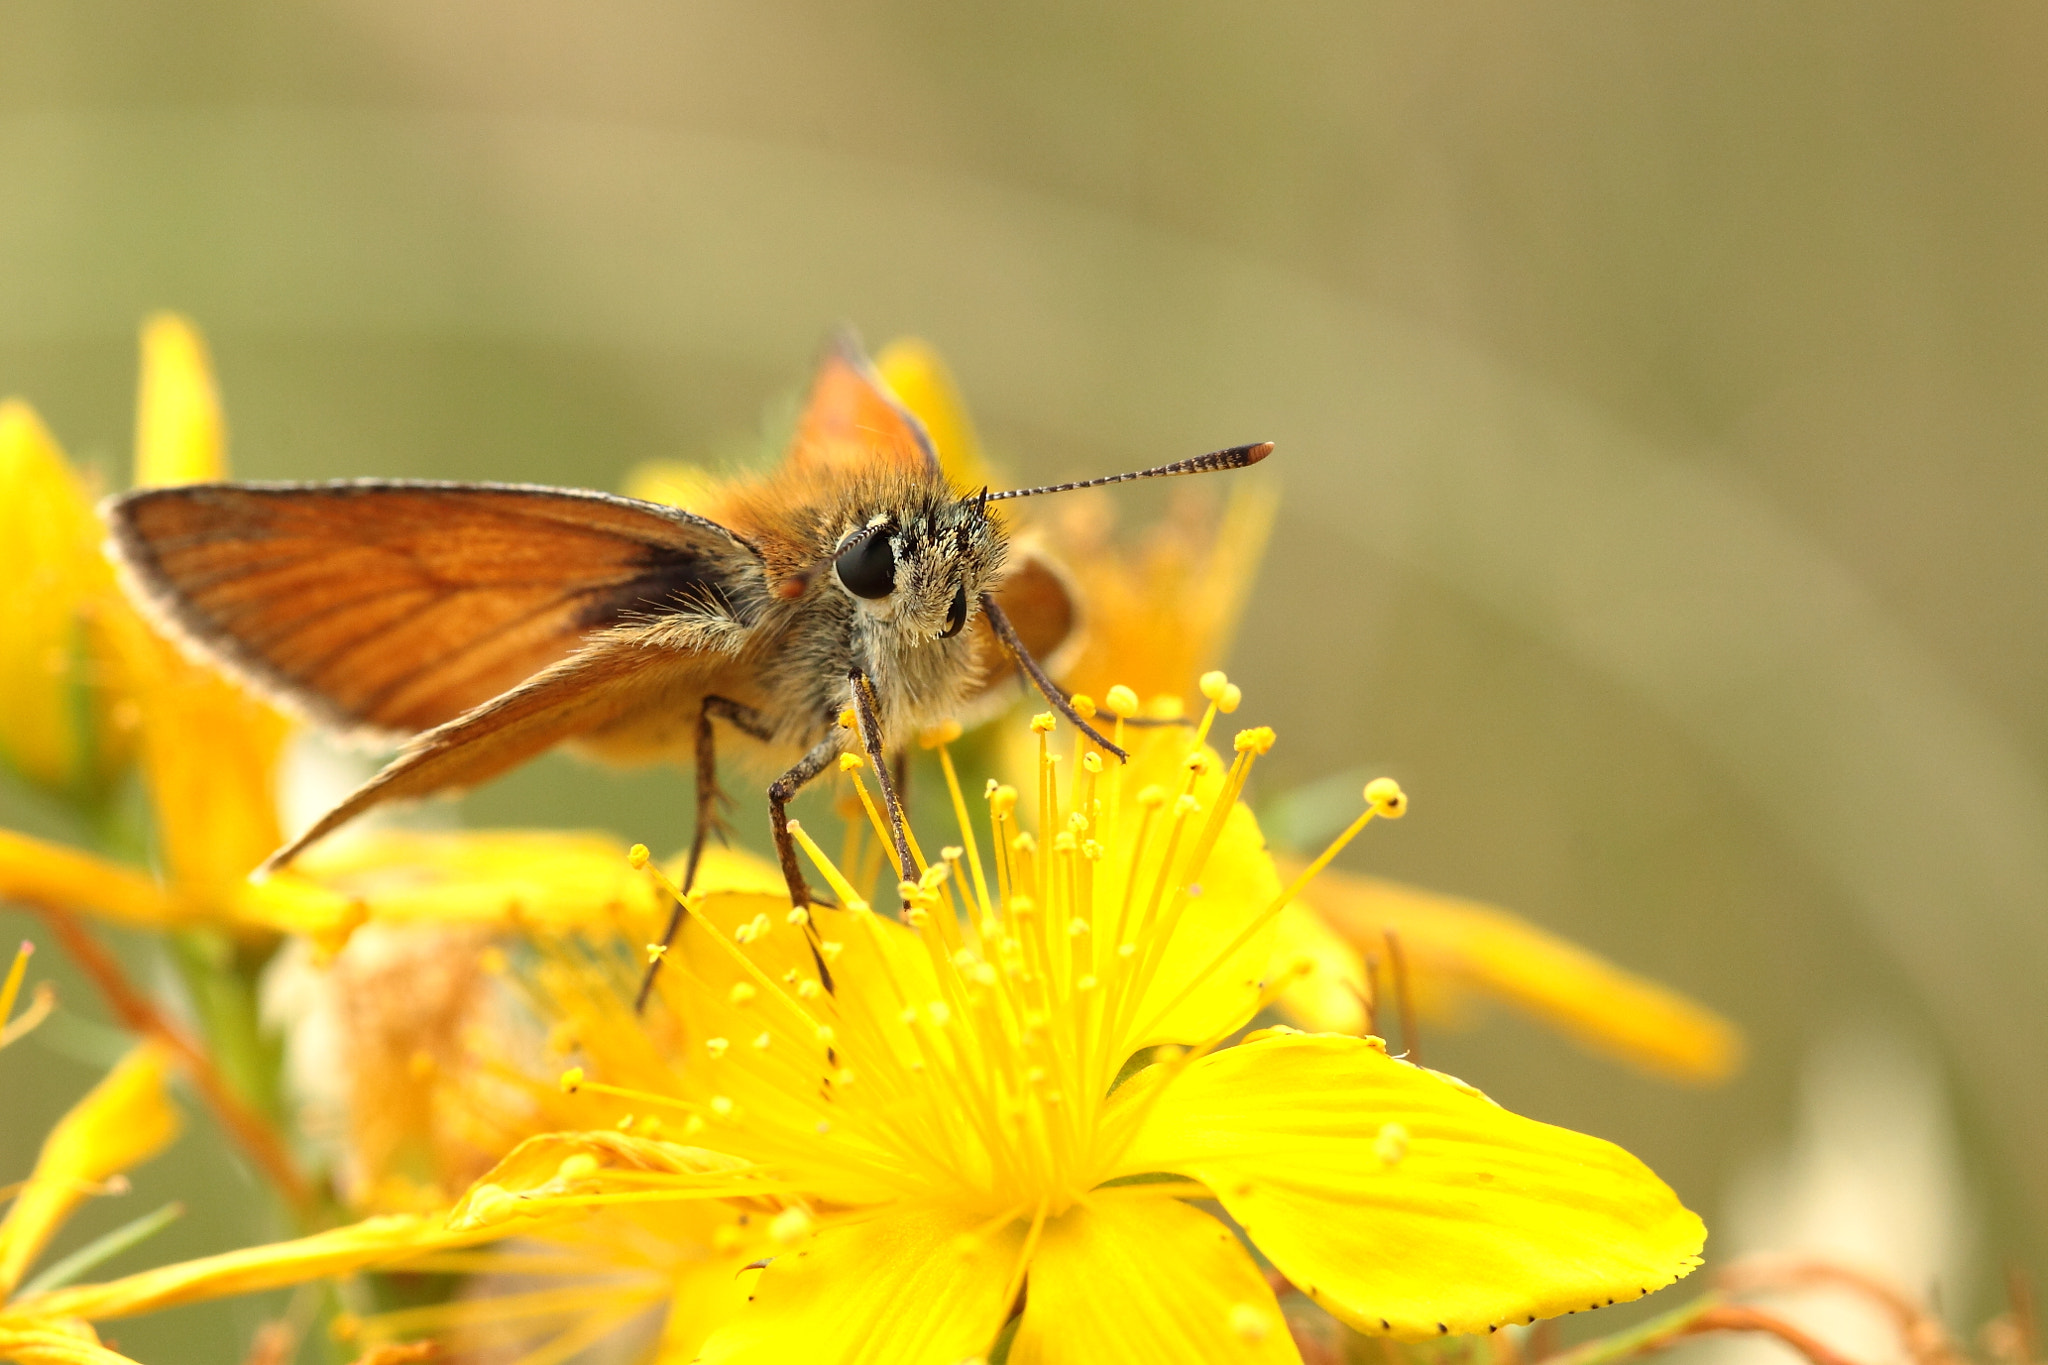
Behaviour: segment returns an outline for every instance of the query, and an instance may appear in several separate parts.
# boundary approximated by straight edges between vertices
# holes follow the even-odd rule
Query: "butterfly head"
[[[876,510],[841,533],[833,552],[831,579],[856,603],[856,609],[908,642],[950,639],[960,636],[978,608],[979,594],[993,587],[1003,568],[1006,539],[981,499],[934,495],[904,500]]]

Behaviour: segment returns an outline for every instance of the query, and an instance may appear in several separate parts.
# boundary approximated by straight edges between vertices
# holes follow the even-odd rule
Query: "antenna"
[[[1148,469],[1076,482],[991,493],[985,491],[979,496],[983,502],[1027,497],[1089,488],[1135,480],[1240,469],[1257,463],[1274,451],[1273,442],[1263,442],[1220,450]]]

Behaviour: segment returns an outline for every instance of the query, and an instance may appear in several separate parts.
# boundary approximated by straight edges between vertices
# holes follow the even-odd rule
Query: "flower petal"
[[[1186,1362],[1190,1365],[1298,1365],[1300,1359],[1269,1285],[1233,1232],[1220,1221],[1171,1198],[1104,1193],[1047,1224],[1031,1267],[1024,1317],[1009,1357],[1013,1365],[1088,1365],[1102,1361]]]
[[[1705,1084],[1725,1079],[1740,1067],[1743,1048],[1740,1032],[1723,1017],[1672,990],[1621,969],[1593,953],[1496,908],[1382,880],[1325,872],[1302,896],[1332,930],[1355,947],[1382,953],[1387,932],[1398,933],[1421,1013],[1444,1020],[1455,1016],[1459,1003],[1474,994],[1502,999],[1566,1033],[1585,1047],[1673,1079]],[[1302,1022],[1320,1025],[1335,1018],[1309,1013]]]
[[[74,800],[100,795],[132,750],[132,734],[115,723],[127,716],[99,653],[93,615],[101,607],[119,609],[111,570],[98,550],[103,531],[93,514],[86,489],[33,411],[25,403],[0,401],[0,581],[10,586],[0,597],[0,759],[29,780]]]
[[[165,864],[172,882],[201,896],[225,896],[282,841],[277,818],[276,781],[278,759],[290,726],[278,712],[210,669],[189,661],[131,612],[107,613],[106,625],[139,707],[143,769]]]
[[[1514,1115],[1458,1081],[1387,1057],[1376,1039],[1267,1032],[1201,1060],[1160,1093],[1164,1067],[1126,1087],[1131,1105],[1152,1107],[1121,1165],[1122,1172],[1171,1171],[1202,1179],[1278,1268],[1315,1300],[1361,1330],[1413,1339],[1468,1332],[1640,1298],[1696,1267],[1705,1227],[1643,1163],[1611,1143]]]
[[[1137,944],[1139,964],[1158,951],[1140,1003],[1129,1015],[1130,1034],[1119,1046],[1123,1056],[1152,1043],[1203,1043],[1244,1023],[1256,1010],[1274,928],[1269,921],[1234,948],[1230,947],[1280,895],[1282,886],[1255,816],[1241,801],[1229,810],[1202,867],[1190,878],[1190,860],[1223,794],[1229,763],[1205,748],[1205,770],[1189,788],[1190,735],[1168,728],[1136,731],[1127,737],[1131,761],[1110,771],[1104,842],[1111,852],[1094,865],[1096,971],[1109,977],[1117,941]],[[1176,816],[1175,797],[1190,793],[1198,808],[1184,818],[1171,869],[1161,867]],[[1166,804],[1147,815],[1138,798],[1148,785],[1167,792]],[[1141,860],[1132,868],[1141,822],[1150,819]]]
[[[130,1358],[102,1345],[89,1324],[74,1320],[10,1320],[0,1313],[0,1359],[23,1365],[136,1365]]]
[[[975,1217],[952,1209],[907,1206],[849,1226],[828,1227],[806,1245],[777,1257],[762,1273],[747,1308],[711,1336],[698,1360],[704,1365],[782,1365],[793,1360],[812,1365],[955,1365],[986,1350],[1009,1308],[1005,1298],[1024,1232],[1020,1223],[962,1245],[975,1232]]]
[[[22,1300],[8,1307],[55,1317],[74,1317],[95,1321],[136,1315],[192,1302],[264,1290],[398,1263],[425,1253],[489,1240],[500,1235],[491,1228],[451,1231],[438,1220],[411,1215],[389,1215],[295,1239],[162,1266],[108,1282],[63,1288]]]
[[[136,446],[136,486],[145,487],[214,481],[226,478],[225,423],[205,343],[189,320],[166,312],[150,317],[143,326]]]
[[[191,919],[190,908],[146,875],[93,855],[0,828],[0,901],[95,915],[132,927],[160,928],[173,926]]]
[[[17,1285],[25,1271],[71,1211],[107,1179],[155,1155],[176,1136],[182,1124],[165,1088],[172,1054],[162,1044],[146,1043],[134,1049],[60,1120],[47,1137],[29,1179],[0,1224],[0,1301]]]

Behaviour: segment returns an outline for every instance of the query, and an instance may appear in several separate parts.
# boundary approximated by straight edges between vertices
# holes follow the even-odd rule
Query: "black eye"
[[[839,554],[835,562],[835,570],[840,581],[850,593],[866,599],[879,599],[889,596],[895,585],[895,558],[886,527],[878,527],[863,534]]]
[[[963,585],[957,587],[948,611],[946,628],[938,638],[951,638],[961,631],[966,622],[968,605]]]

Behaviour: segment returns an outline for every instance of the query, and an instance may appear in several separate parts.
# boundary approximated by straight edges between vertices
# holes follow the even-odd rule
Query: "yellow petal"
[[[1361,1330],[1412,1339],[1474,1331],[1641,1298],[1697,1266],[1705,1227],[1643,1163],[1612,1143],[1516,1116],[1455,1080],[1388,1058],[1374,1040],[1288,1032],[1264,1034],[1202,1060],[1159,1095],[1155,1085],[1128,1085],[1129,1104],[1154,1106],[1121,1167],[1125,1172],[1171,1171],[1204,1181],[1275,1266],[1312,1298]]]
[[[1005,1297],[1025,1229],[1018,1225],[968,1241],[978,1219],[958,1210],[900,1206],[858,1223],[827,1228],[808,1242],[778,1256],[760,1276],[747,1307],[709,1338],[698,1360],[707,1365],[953,1365],[981,1354],[990,1344],[1009,1307]]]
[[[445,831],[381,830],[316,846],[292,864],[298,875],[361,904],[369,921],[381,923],[462,923],[596,928],[624,922],[638,926],[653,917],[657,893],[648,876],[629,867],[624,844],[606,835],[533,830]]]
[[[1185,882],[1189,858],[1221,798],[1228,764],[1209,751],[1207,771],[1192,788],[1198,809],[1185,818],[1174,868],[1161,887],[1160,866],[1175,816],[1175,800],[1188,789],[1185,763],[1192,736],[1175,728],[1133,731],[1126,771],[1106,775],[1122,785],[1119,831],[1108,841],[1112,852],[1096,865],[1096,922],[1107,946],[1115,922],[1123,920],[1125,941],[1136,940],[1153,895],[1160,895],[1154,926],[1171,928],[1163,955],[1132,1022],[1136,1029],[1123,1045],[1126,1052],[1158,1042],[1203,1043],[1247,1021],[1256,1009],[1274,930],[1268,922],[1219,964],[1218,956],[1279,897],[1283,887],[1253,812],[1240,802],[1229,811],[1207,859],[1176,914],[1174,890]],[[1134,883],[1129,863],[1141,814],[1136,795],[1148,785],[1160,785],[1170,796],[1155,815]]]
[[[59,1121],[46,1139],[30,1178],[0,1224],[0,1299],[4,1299],[74,1207],[93,1194],[101,1183],[156,1154],[176,1136],[181,1122],[165,1088],[172,1055],[161,1044],[147,1043],[134,1049]]]
[[[74,800],[99,794],[132,752],[132,731],[94,623],[97,611],[117,605],[112,573],[98,548],[103,535],[86,490],[32,410],[20,401],[0,402],[0,582],[9,585],[0,595],[0,758],[27,779]]]
[[[994,481],[964,401],[946,365],[933,347],[918,338],[901,338],[886,345],[875,358],[876,369],[898,400],[922,422],[939,458],[941,468],[956,489],[977,490]]]
[[[206,346],[193,324],[178,315],[165,313],[148,318],[142,330],[142,360],[138,402],[135,479],[138,488],[220,480],[227,476],[224,418]]]
[[[100,1320],[136,1315],[196,1301],[253,1292],[393,1264],[432,1251],[477,1243],[497,1235],[488,1230],[450,1230],[440,1220],[408,1215],[388,1215],[301,1238],[163,1266],[104,1283],[66,1287],[19,1301],[10,1308],[52,1316]]]
[[[80,1321],[49,1320],[17,1318],[0,1311],[0,1360],[15,1362],[19,1365],[136,1365],[129,1358],[102,1345],[90,1325]]]
[[[1455,1017],[1459,1005],[1476,995],[1504,1000],[1566,1033],[1583,1046],[1673,1079],[1702,1083],[1725,1079],[1740,1067],[1743,1049],[1741,1033],[1726,1019],[1674,991],[1626,971],[1587,950],[1549,934],[1505,911],[1387,881],[1325,872],[1302,898],[1352,946],[1383,955],[1386,931],[1398,932],[1422,1014],[1442,1021]],[[1324,1026],[1336,1020],[1305,1010],[1305,1021]]]
[[[1047,1224],[1032,1264],[1024,1316],[1009,1357],[1013,1365],[1088,1365],[1108,1361],[1156,1362],[1160,1365],[1298,1365],[1300,1359],[1270,1287],[1234,1234],[1220,1221],[1171,1198],[1118,1196],[1105,1191],[1091,1207],[1077,1207]]]
[[[1295,1023],[1314,1031],[1363,1034],[1369,1025],[1365,1001],[1370,998],[1370,983],[1362,955],[1299,899],[1283,909],[1277,920],[1268,973],[1269,978],[1289,970],[1308,969],[1276,999],[1276,1006]]]
[[[748,1262],[744,1252],[724,1255],[704,1254],[683,1264],[675,1274],[661,1339],[655,1354],[655,1365],[694,1365],[709,1334],[744,1308],[751,1277],[741,1271]]]
[[[161,928],[189,922],[193,917],[189,907],[144,874],[93,855],[0,828],[0,902],[92,914],[132,927]]]
[[[224,895],[282,842],[276,814],[276,771],[289,724],[275,710],[207,667],[191,662],[130,612],[107,620],[139,712],[143,770],[167,872],[175,883],[197,895]]]

